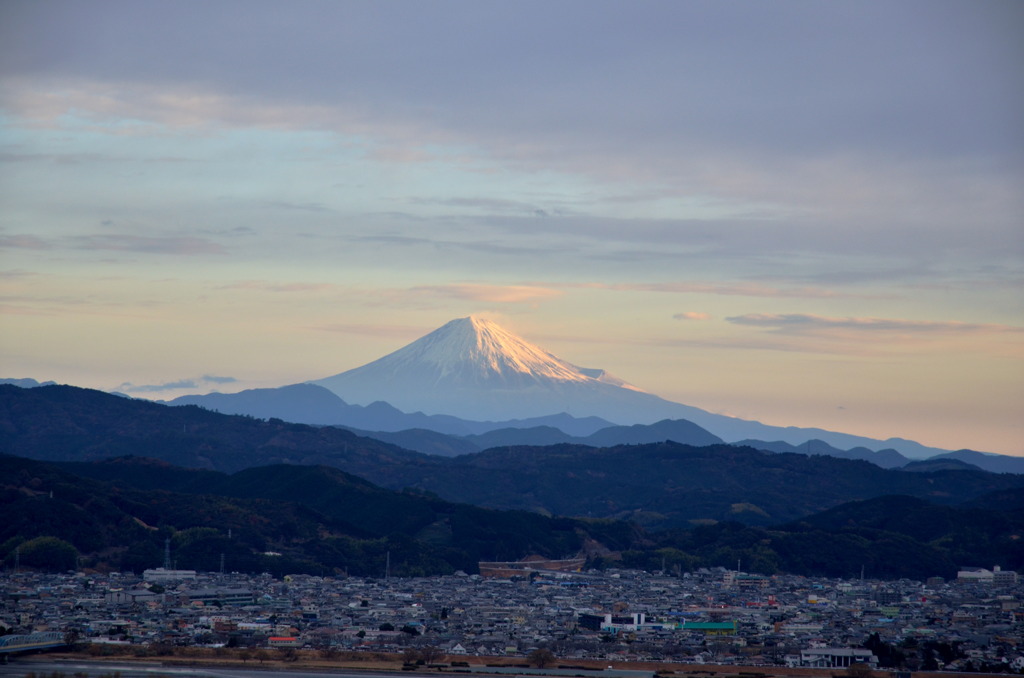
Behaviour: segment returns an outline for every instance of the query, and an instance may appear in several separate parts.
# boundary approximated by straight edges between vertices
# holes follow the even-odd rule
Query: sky
[[[1,0],[0,5],[0,377],[36,378],[154,398],[290,384],[340,373],[397,349],[454,318],[481,314],[573,364],[602,369],[669,400],[775,425],[812,426],[879,438],[902,437],[938,447],[1024,455],[1024,5],[1014,0],[752,1],[457,0],[453,1]]]

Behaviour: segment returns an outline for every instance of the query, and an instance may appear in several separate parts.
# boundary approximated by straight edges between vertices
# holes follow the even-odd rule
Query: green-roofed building
[[[703,633],[706,635],[735,635],[737,631],[737,622],[735,620],[727,622],[685,622],[681,628],[686,631],[695,631]]]

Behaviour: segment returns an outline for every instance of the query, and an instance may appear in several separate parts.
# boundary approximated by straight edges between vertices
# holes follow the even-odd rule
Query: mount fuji
[[[895,449],[908,457],[923,458],[944,451],[895,437],[884,441],[814,428],[777,427],[717,414],[664,399],[629,384],[602,370],[578,367],[509,332],[490,320],[472,316],[452,321],[396,351],[367,364],[311,383],[328,389],[348,403],[366,405],[382,400],[405,412],[451,415],[472,420],[528,419],[562,412],[577,417],[595,416],[620,425],[649,424],[666,419],[686,419],[729,442],[751,439],[781,441],[797,446],[815,438],[841,448]]]
[[[643,391],[598,369],[581,368],[565,361],[515,335],[489,320],[472,316],[454,320],[408,345],[371,363],[312,383],[328,389],[350,403],[367,405],[375,401],[385,401],[403,411],[453,415],[464,419],[485,420],[524,419],[564,412],[574,416],[596,416],[621,424],[649,423],[679,415],[678,405]]]

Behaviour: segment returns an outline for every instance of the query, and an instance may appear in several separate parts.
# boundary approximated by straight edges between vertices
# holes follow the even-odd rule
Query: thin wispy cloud
[[[433,198],[418,197],[407,200],[412,205],[438,205],[450,207],[466,208],[490,214],[524,214],[533,217],[559,216],[565,213],[564,208],[560,207],[542,206],[538,204],[521,201],[497,198],[469,197]]]
[[[695,320],[699,321],[711,319],[711,314],[704,312],[698,312],[690,311],[688,312],[683,312],[675,314],[672,317],[677,320],[682,320],[686,321]]]
[[[155,384],[136,384],[129,382],[124,382],[118,385],[114,390],[132,394],[156,394],[169,392],[195,390],[214,385],[219,385],[237,383],[238,379],[228,376],[207,375],[195,378],[187,378]]]
[[[208,239],[191,236],[148,236],[123,233],[119,234],[96,234],[49,238],[25,234],[0,235],[0,248],[41,250],[66,249],[133,252],[157,254],[184,255],[211,254],[226,254],[225,248],[219,244]]]
[[[38,273],[33,271],[17,269],[19,270],[0,270],[0,279],[7,280],[21,280],[41,275]]]
[[[43,250],[48,249],[52,249],[53,245],[48,241],[33,235],[23,234],[14,234],[12,235],[0,235],[0,248],[23,249]]]
[[[511,304],[532,303],[561,296],[563,292],[559,290],[546,287],[515,285],[456,284],[452,285],[424,286],[413,287],[408,290],[409,294],[452,298],[469,301],[487,303],[506,303]]]
[[[267,207],[284,210],[292,211],[321,213],[334,212],[334,209],[320,202],[295,203],[283,201],[271,201],[266,203]]]
[[[807,314],[746,314],[746,315],[727,317],[728,322],[739,325],[758,327],[780,332],[809,333],[832,330],[844,330],[862,333],[939,334],[959,335],[964,334],[987,334],[1020,333],[1024,332],[1024,328],[998,324],[984,324],[949,321],[922,321],[902,319],[863,317],[830,317]]]
[[[204,382],[219,384],[237,383],[238,379],[228,376],[217,376],[208,374],[203,376],[199,379]]]
[[[198,388],[198,381],[190,379],[184,379],[171,382],[166,382],[159,384],[141,384],[137,385],[130,382],[124,382],[116,387],[115,390],[126,393],[159,393],[164,392]]]
[[[833,298],[848,296],[848,293],[837,292],[829,289],[809,287],[789,288],[780,288],[754,284],[718,284],[686,282],[671,283],[621,284],[610,286],[610,289],[636,291],[659,292],[678,294],[683,293],[690,293],[735,296],[765,297]]]
[[[242,290],[281,293],[310,293],[334,291],[338,290],[339,286],[329,283],[319,283],[293,282],[287,283],[263,281],[240,281],[216,286],[220,290]]]
[[[410,341],[417,338],[430,329],[418,326],[389,324],[337,323],[317,326],[312,329],[320,331],[334,332],[360,336]]]
[[[66,241],[72,248],[88,250],[120,251],[155,254],[178,255],[226,254],[226,249],[218,243],[202,238],[187,236],[143,236],[128,234],[99,234],[69,237]]]
[[[597,282],[575,283],[546,283],[553,287],[599,289],[603,290],[637,292],[652,292],[674,294],[691,294],[752,297],[826,299],[837,298],[877,298],[879,296],[834,290],[826,288],[805,286],[799,287],[778,287],[755,283],[723,283],[692,281],[669,282],[603,283]]]

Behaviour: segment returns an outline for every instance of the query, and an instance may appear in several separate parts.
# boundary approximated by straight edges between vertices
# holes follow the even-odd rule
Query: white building
[[[869,650],[861,648],[813,648],[801,651],[799,659],[799,666],[803,667],[824,668],[846,668],[854,664],[862,663],[867,665],[873,669],[877,668],[878,658]]]
[[[143,581],[152,582],[180,581],[189,580],[195,580],[198,573],[194,570],[182,570],[166,569],[162,568],[148,569],[143,572]]]
[[[1015,585],[1018,580],[1018,576],[1016,572],[1011,570],[1003,571],[1000,566],[996,565],[991,571],[980,567],[965,567],[958,571],[957,577],[958,581],[973,581],[983,583],[990,583],[998,585]]]

